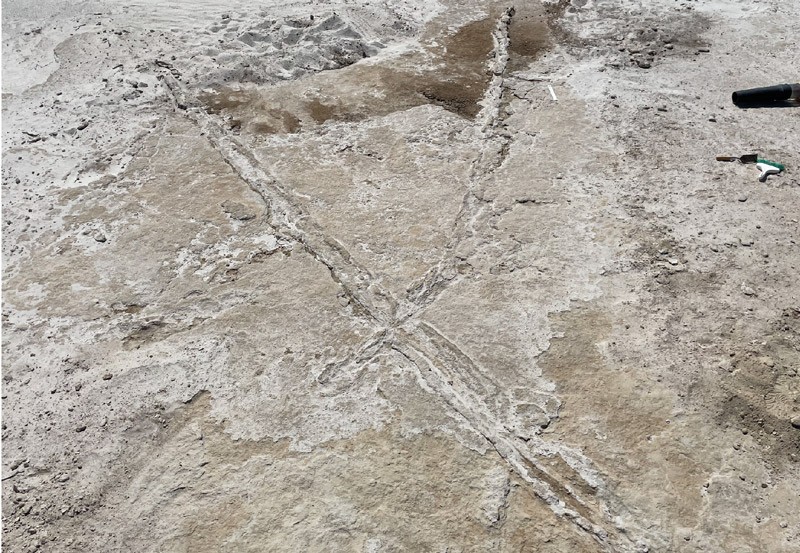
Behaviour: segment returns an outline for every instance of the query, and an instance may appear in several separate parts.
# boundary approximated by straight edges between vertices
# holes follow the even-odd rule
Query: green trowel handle
[[[772,166],[777,168],[781,171],[785,171],[785,166],[782,164],[768,160],[759,158],[756,163],[764,163]]]

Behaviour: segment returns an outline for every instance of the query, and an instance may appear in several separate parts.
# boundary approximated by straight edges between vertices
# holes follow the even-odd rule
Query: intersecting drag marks
[[[481,111],[477,114],[473,130],[483,145],[478,156],[472,163],[467,191],[464,196],[461,209],[456,219],[456,229],[441,261],[435,266],[415,285],[411,287],[407,295],[412,307],[400,317],[404,319],[412,317],[436,298],[458,272],[458,250],[460,245],[476,233],[491,206],[483,198],[484,184],[502,164],[506,156],[511,138],[509,134],[500,128],[503,118],[504,80],[509,61],[509,27],[515,12],[513,7],[505,10],[492,34],[494,46],[494,56],[490,64],[491,80],[484,95]]]
[[[299,243],[318,261],[324,264],[358,309],[356,314],[370,321],[376,328],[376,333],[363,343],[353,358],[329,364],[315,377],[324,395],[335,394],[353,384],[367,363],[387,347],[397,351],[415,366],[424,382],[486,439],[541,499],[557,514],[591,535],[604,551],[632,551],[637,549],[624,532],[608,528],[609,509],[593,495],[589,476],[574,459],[536,437],[520,443],[507,428],[511,425],[511,405],[498,384],[455,344],[429,325],[415,320],[423,308],[432,303],[447,284],[458,262],[458,248],[465,240],[476,235],[489,206],[482,196],[482,188],[505,158],[511,137],[501,129],[504,94],[503,80],[509,57],[509,25],[514,14],[514,8],[504,10],[493,33],[494,57],[489,63],[492,76],[473,129],[484,146],[472,166],[470,184],[457,220],[455,236],[447,248],[448,255],[414,287],[402,303],[381,286],[368,269],[357,264],[342,244],[327,235],[281,185],[262,168],[251,153],[210,115],[170,73],[163,73],[163,79],[179,110],[196,123],[228,164],[262,198],[269,210],[269,222],[278,232]],[[544,459],[552,460],[546,467]],[[563,463],[551,462],[563,458]]]
[[[614,531],[610,532],[600,521],[606,518],[604,506],[580,497],[562,475],[547,467],[537,460],[537,455],[526,446],[519,446],[473,389],[482,387],[486,382],[475,382],[474,375],[481,373],[456,346],[442,337],[431,339],[431,335],[425,332],[422,338],[418,329],[398,330],[398,339],[393,342],[392,348],[401,354],[415,366],[426,383],[492,445],[497,452],[529,486],[532,492],[546,503],[555,514],[570,521],[582,530],[588,532],[605,551],[623,551],[634,550],[627,537]],[[462,360],[453,364],[446,362],[454,358]]]

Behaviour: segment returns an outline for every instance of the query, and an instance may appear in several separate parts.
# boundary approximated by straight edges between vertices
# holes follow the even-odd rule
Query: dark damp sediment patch
[[[285,110],[271,110],[270,113],[276,117],[280,117],[284,127],[288,133],[293,133],[299,131],[301,127],[301,120],[294,114]]]
[[[480,106],[465,95],[463,87],[456,83],[439,82],[433,83],[419,92],[432,104],[442,107],[447,110],[467,117],[474,118],[479,111]]]
[[[248,104],[254,99],[251,93],[237,90],[225,87],[219,87],[210,92],[203,92],[198,95],[198,99],[205,107],[208,112],[214,114],[218,114],[228,110],[234,110],[240,107]]]
[[[532,15],[525,19],[515,19],[509,28],[510,44],[509,51],[511,56],[517,55],[531,58],[535,58],[540,52],[548,48],[550,43],[550,35],[548,26],[544,18]]]
[[[498,11],[486,18],[469,23],[450,33],[445,21],[432,26],[423,38],[421,50],[394,58],[390,64],[358,64],[331,72],[322,72],[300,80],[265,89],[241,91],[220,87],[211,93],[200,94],[200,100],[212,114],[222,113],[241,122],[241,130],[260,134],[293,133],[331,121],[356,121],[375,116],[380,116],[422,105],[436,105],[465,118],[474,119],[481,110],[481,103],[491,79],[489,65],[494,54],[493,33],[497,24]],[[510,53],[509,70],[522,68],[551,45],[547,14],[540,6],[519,8],[510,25]]]
[[[490,79],[487,67],[493,52],[492,33],[497,22],[493,17],[466,24],[451,35],[435,36],[436,41],[430,41],[424,50],[402,59],[397,67],[376,65],[362,66],[357,65],[337,71],[334,79],[328,72],[312,76],[308,79],[325,81],[326,96],[297,101],[287,100],[288,94],[278,95],[271,101],[271,95],[296,84],[286,85],[274,89],[241,91],[226,87],[218,87],[212,91],[200,94],[198,98],[210,113],[230,115],[244,128],[262,134],[298,132],[305,125],[321,124],[329,120],[340,121],[354,121],[426,104],[433,104],[468,118],[474,118],[480,110],[480,103]],[[336,91],[337,81],[347,84],[357,83],[366,94],[355,93],[352,89]],[[270,105],[281,105],[280,115]]]
[[[205,91],[198,95],[198,99],[205,108],[208,113],[231,115],[227,125],[232,129],[240,130],[244,127],[261,134],[295,133],[301,129],[302,121],[297,115],[288,110],[270,107],[265,103],[258,92],[254,90],[238,90],[227,87],[217,87],[210,91]],[[256,119],[250,116],[253,111],[260,116]]]
[[[421,105],[434,104],[465,117],[474,118],[480,110],[480,103],[490,79],[487,64],[493,51],[492,33],[495,23],[494,19],[488,18],[467,24],[452,34],[439,39],[439,44],[429,46],[424,54],[416,56],[420,61],[415,71],[378,65],[355,67],[340,74],[342,79],[360,83],[364,88],[381,92],[373,97],[352,97],[338,95],[334,104],[315,99],[308,102],[305,107],[313,120],[319,124],[329,120],[344,121],[356,121],[375,115],[383,115]]]
[[[279,131],[279,129],[267,123],[259,122],[253,122],[250,126],[251,131],[257,134],[277,134]]]
[[[465,81],[488,84],[489,76],[487,70],[487,64],[493,51],[493,33],[496,23],[495,18],[488,18],[467,24],[442,40],[441,55],[445,64],[444,73],[453,78],[459,78]]]
[[[317,98],[315,98],[305,103],[304,107],[311,119],[317,124],[321,124],[329,120],[350,122],[362,120],[371,114],[375,114],[374,110],[367,113],[365,109],[359,109],[359,106],[353,105],[345,105],[340,102],[330,103],[326,103]]]
[[[488,63],[493,52],[494,44],[492,35],[497,21],[493,18],[487,18],[464,25],[455,33],[442,40],[442,56],[444,63],[443,70],[436,72],[427,72],[416,79],[410,79],[408,83],[416,93],[429,102],[468,118],[474,118],[480,110],[480,102],[491,79],[488,69]]]
[[[541,6],[529,6],[525,5],[517,8],[509,26],[509,54],[508,71],[523,70],[540,55],[551,48],[553,43],[550,18]]]
[[[314,99],[305,104],[311,117],[316,123],[320,124],[334,117],[337,111],[336,106],[323,103],[318,99]]]

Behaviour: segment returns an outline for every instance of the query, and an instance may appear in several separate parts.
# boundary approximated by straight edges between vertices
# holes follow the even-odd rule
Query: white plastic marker
[[[760,172],[759,182],[766,182],[768,175],[779,174],[782,170],[782,166],[780,167],[767,163],[761,162],[761,161],[756,164],[757,168]]]
[[[548,89],[552,98],[554,101],[558,101],[558,99],[551,85],[548,85]]]

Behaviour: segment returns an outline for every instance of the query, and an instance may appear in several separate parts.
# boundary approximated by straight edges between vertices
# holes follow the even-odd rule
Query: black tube
[[[762,105],[774,102],[783,102],[791,99],[800,92],[800,85],[781,84],[767,87],[749,89],[733,92],[732,97],[733,103],[738,106],[753,105]]]

